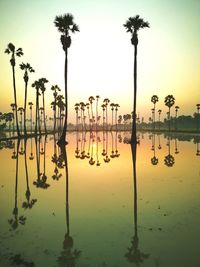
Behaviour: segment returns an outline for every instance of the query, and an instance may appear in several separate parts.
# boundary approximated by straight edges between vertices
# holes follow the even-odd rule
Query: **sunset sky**
[[[152,95],[156,94],[160,97],[157,107],[163,110],[163,116],[166,116],[167,108],[163,105],[165,95],[173,94],[180,109],[180,114],[193,114],[196,110],[196,104],[200,102],[200,0],[165,0],[161,1],[151,0],[102,0],[96,1],[82,0],[59,0],[55,1],[39,0],[32,1],[28,0],[0,0],[0,112],[8,112],[13,101],[12,74],[8,55],[3,52],[10,41],[17,47],[22,47],[25,55],[17,60],[16,70],[18,106],[22,106],[24,95],[23,72],[17,67],[22,62],[29,62],[36,71],[30,78],[30,86],[35,79],[46,77],[49,81],[46,92],[47,106],[52,100],[52,92],[49,87],[56,84],[61,87],[64,94],[64,53],[60,41],[60,35],[54,25],[54,16],[66,13],[73,13],[76,23],[80,26],[80,31],[72,36],[72,44],[69,50],[69,72],[68,81],[69,103],[69,120],[74,121],[74,103],[86,100],[91,95],[99,95],[103,98],[110,98],[112,102],[121,104],[120,114],[131,112],[133,99],[133,61],[134,51],[130,41],[131,36],[125,30],[123,25],[129,17],[138,14],[150,23],[150,28],[139,31],[138,64],[138,104],[137,111],[148,120],[152,106],[150,100]],[[29,86],[28,101],[35,101],[35,89]],[[52,115],[51,108],[47,114]]]

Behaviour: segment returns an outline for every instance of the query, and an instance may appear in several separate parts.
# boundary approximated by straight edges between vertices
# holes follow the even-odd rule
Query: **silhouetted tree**
[[[153,95],[151,98],[151,101],[154,105],[154,112],[153,116],[154,114],[153,119],[154,125],[153,123],[154,127],[153,127],[155,131],[155,114],[156,110],[155,107],[156,109],[156,104],[159,100],[158,96],[157,95]]]
[[[70,14],[63,14],[65,15],[56,16],[55,20],[54,21],[55,26],[57,27],[59,32],[61,32],[61,38],[60,38],[65,54],[65,72],[64,70],[65,78],[65,118],[63,130],[62,134],[58,143],[60,146],[68,144],[67,143],[65,139],[66,139],[67,124],[68,112],[68,103],[67,84],[68,62],[68,48],[70,47],[71,43],[71,39],[70,32],[74,33],[77,31],[79,31],[79,27],[74,23],[74,19],[72,15]]]
[[[33,68],[31,67],[29,63],[25,64],[24,63],[20,64],[21,71],[22,70],[24,70],[24,74],[23,78],[25,83],[25,91],[24,106],[24,135],[27,135],[26,122],[26,115],[27,99],[27,91],[29,76],[28,77],[28,72],[33,73],[31,72],[35,72]]]
[[[162,112],[162,110],[160,109],[158,110],[159,118],[159,131],[160,129],[160,116]]]
[[[181,108],[179,106],[175,106],[175,128],[177,131],[177,118],[178,110]]]
[[[108,98],[105,98],[103,101],[103,102],[105,105],[106,119],[106,131],[108,131],[108,111],[107,107],[110,101]]]
[[[46,121],[45,105],[45,100],[44,93],[46,90],[45,83],[48,83],[48,80],[45,78],[41,78],[40,81],[40,89],[42,93],[42,97],[43,109],[43,116],[44,124],[45,134],[47,134]]]
[[[148,22],[144,21],[139,15],[134,16],[136,17],[130,17],[127,21],[123,26],[126,28],[127,32],[130,32],[132,36],[131,38],[131,42],[134,47],[134,91],[133,110],[132,128],[131,141],[132,143],[136,142],[136,108],[137,90],[137,55],[138,37],[138,31],[143,28],[150,27]]]
[[[169,132],[171,129],[171,120],[170,111],[171,107],[175,104],[175,97],[174,99],[173,95],[169,95],[165,97],[165,101],[164,102],[165,104],[169,109],[168,113],[169,111],[168,119],[169,117],[168,121],[169,125],[168,123],[169,127]]]
[[[15,67],[16,63],[15,56],[21,57],[23,54],[22,48],[20,48],[16,49],[14,45],[11,43],[9,43],[5,51],[5,53],[10,54],[11,52],[11,57],[10,62],[12,67],[13,81],[14,98],[15,106],[15,115],[17,131],[18,138],[20,135],[19,126],[18,122],[17,105],[17,95],[16,90],[15,73]]]
[[[54,133],[56,130],[56,101],[58,93],[58,91],[62,91],[61,90],[58,86],[59,85],[54,85],[56,86],[52,86],[51,89],[53,92],[54,100],[51,104],[54,112]]]

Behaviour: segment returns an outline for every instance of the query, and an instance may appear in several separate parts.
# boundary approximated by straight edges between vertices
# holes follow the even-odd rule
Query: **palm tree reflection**
[[[118,158],[120,155],[118,149],[118,142],[120,139],[120,135],[118,141],[118,134],[117,132],[113,133],[111,130],[110,134],[108,131],[103,131],[102,136],[102,151],[100,154],[101,141],[100,132],[97,131],[96,133],[92,132],[86,133],[88,132],[82,132],[82,134],[81,134],[77,132],[76,135],[76,140],[75,157],[78,159],[82,159],[80,160],[86,159],[90,165],[96,165],[97,167],[101,166],[101,162],[110,163],[111,159]],[[111,149],[111,153],[109,156],[109,149]],[[86,138],[88,133],[90,138]],[[87,145],[87,149],[85,148]],[[111,141],[110,143],[108,142]]]
[[[168,137],[167,145],[168,147],[168,154],[165,158],[164,160],[164,164],[168,167],[173,167],[174,163],[175,163],[175,159],[174,158],[171,154],[170,149],[170,145],[171,147],[170,140],[171,142],[169,135]]]
[[[158,163],[158,157],[157,159],[155,152],[156,154],[155,149],[156,145],[155,144],[155,135],[153,132],[152,137],[152,147],[153,153],[154,153],[152,158],[151,159],[151,164],[153,165],[157,165]]]
[[[12,230],[16,230],[18,228],[19,224],[24,225],[25,225],[26,219],[23,215],[19,216],[18,207],[18,174],[19,156],[19,150],[20,142],[19,138],[17,144],[16,161],[16,166],[15,183],[15,199],[14,208],[12,214],[13,212],[13,218],[9,219],[8,222],[10,225],[12,229]]]
[[[37,137],[36,135],[35,140],[36,152],[36,156],[37,180],[32,183],[38,188],[46,189],[50,186],[47,182],[47,177],[45,171],[45,160],[46,152],[45,154],[46,146],[46,137],[45,135],[44,142],[44,149],[42,144],[42,149],[41,146],[41,136]],[[44,161],[43,169],[43,173],[40,172],[40,165],[41,155],[43,155],[43,163]]]
[[[26,148],[27,146],[27,139],[24,139],[24,158],[25,168],[26,182],[26,186],[27,186],[25,195],[27,200],[22,203],[22,207],[25,209],[32,209],[32,208],[37,201],[37,199],[31,199],[31,193],[29,185],[29,177],[28,173],[27,158]]]
[[[61,152],[60,157],[64,163],[66,180],[66,223],[67,231],[64,237],[63,246],[63,248],[60,255],[57,260],[60,267],[68,266],[69,267],[74,267],[76,266],[76,262],[80,256],[81,255],[81,251],[73,248],[74,246],[74,242],[72,236],[70,236],[70,232],[69,213],[69,185],[68,178],[69,180],[68,167],[67,154],[65,146],[62,146],[61,148]]]
[[[140,251],[139,246],[139,240],[137,224],[138,223],[137,210],[137,187],[136,168],[136,158],[137,148],[137,144],[135,141],[132,145],[131,143],[132,160],[133,166],[133,172],[134,192],[134,235],[131,241],[131,245],[132,246],[128,247],[128,251],[126,252],[125,256],[130,263],[133,263],[137,265],[138,266],[146,259],[149,257],[149,254],[146,254]]]
[[[52,161],[51,159],[52,163],[56,164],[55,165],[54,170],[54,174],[52,175],[52,179],[57,181],[63,176],[61,175],[63,174],[59,173],[58,162],[57,150],[56,141],[55,132],[54,134],[54,138],[53,136],[54,140],[54,153],[52,157]]]
[[[196,156],[200,156],[200,146],[199,148],[200,140],[200,136],[195,136],[194,139],[194,145],[195,143],[197,147],[196,148]]]

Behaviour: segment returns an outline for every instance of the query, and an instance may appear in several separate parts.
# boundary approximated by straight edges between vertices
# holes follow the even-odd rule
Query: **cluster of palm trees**
[[[76,117],[76,130],[79,131],[97,131],[101,130],[106,131],[111,130],[111,131],[115,128],[116,132],[118,129],[118,112],[120,105],[116,103],[110,103],[110,100],[107,98],[104,99],[102,103],[103,104],[99,103],[100,96],[98,95],[95,97],[91,96],[88,98],[88,102],[84,103],[85,102],[76,103],[74,109],[75,107]],[[109,120],[109,109],[111,112],[111,123]]]
[[[167,117],[168,123],[168,129],[170,132],[171,128],[171,109],[172,107],[175,103],[175,99],[173,95],[167,95],[164,100],[165,105],[168,107]],[[153,130],[155,130],[156,126],[156,115],[155,117],[156,111],[156,104],[159,100],[159,97],[157,95],[153,95],[151,98],[151,102],[153,103],[153,108],[151,109],[152,115],[152,117],[150,117],[150,121],[152,122],[153,126]],[[158,109],[158,114],[159,130],[160,128],[160,118],[162,111],[161,109]],[[179,106],[175,106],[175,116],[177,120],[178,109],[179,111]],[[177,126],[176,124],[176,128],[177,130]]]

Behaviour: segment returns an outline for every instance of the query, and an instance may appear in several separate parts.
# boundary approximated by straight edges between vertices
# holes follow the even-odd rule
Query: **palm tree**
[[[93,128],[94,119],[93,110],[93,105],[92,105],[94,100],[96,99],[92,96],[91,95],[88,99],[89,103],[90,103],[91,111],[91,131]]]
[[[39,117],[39,95],[40,95],[39,91],[40,87],[40,83],[38,79],[37,81],[35,81],[32,85],[32,87],[35,87],[36,91],[36,101],[35,116],[35,135],[37,135],[37,129]]]
[[[75,104],[76,118],[76,129],[78,132],[78,113],[80,104],[78,103]]]
[[[103,130],[104,132],[105,124],[105,113],[106,105],[104,104],[101,105],[103,112]]]
[[[21,64],[20,65],[21,70],[24,70],[25,71],[24,74],[23,78],[25,83],[25,92],[24,107],[24,135],[27,135],[26,124],[26,114],[27,98],[27,90],[29,77],[28,74],[28,70],[30,73],[35,72],[33,68],[31,67],[29,63],[25,64],[23,63]]]
[[[168,118],[168,122],[169,124],[168,123],[169,129],[170,132],[171,128],[170,121],[171,123],[170,111],[171,107],[175,104],[175,97],[174,99],[173,95],[169,95],[165,97],[165,102],[164,100],[165,105],[169,108],[168,115],[169,113]]]
[[[197,110],[197,115],[198,113],[197,120],[197,132],[199,130],[199,126],[200,116],[199,110],[200,112],[200,104],[196,104]]]
[[[61,32],[61,38],[60,38],[65,54],[65,69],[64,73],[65,77],[65,118],[63,130],[62,134],[58,142],[59,146],[68,144],[67,143],[65,139],[66,139],[67,124],[68,112],[68,101],[67,86],[67,82],[68,62],[68,48],[70,47],[71,43],[71,39],[70,32],[72,33],[76,33],[74,32],[79,31],[79,27],[74,23],[74,19],[72,15],[68,13],[60,16],[56,16],[55,20],[54,21],[55,26],[57,27],[59,32]]]
[[[153,127],[155,131],[155,112],[156,108],[155,110],[156,103],[157,103],[159,99],[157,95],[153,95],[151,98],[151,101],[154,105],[154,115],[153,113],[154,116],[153,117],[154,127]]]
[[[114,109],[115,105],[116,104],[112,103],[110,105],[112,113],[112,120],[111,131],[113,128],[114,114]]]
[[[160,109],[158,110],[159,118],[159,131],[160,129],[160,116],[162,112],[162,110]]]
[[[45,107],[45,101],[44,92],[46,91],[45,84],[46,83],[48,83],[48,80],[45,78],[41,78],[40,81],[40,89],[42,93],[43,110],[43,116],[44,124],[45,134],[47,134],[46,122]]]
[[[178,110],[181,108],[179,106],[175,106],[175,128],[177,131],[177,118]]]
[[[108,98],[105,98],[103,101],[104,105],[105,103],[106,118],[106,132],[108,129],[108,116],[107,107],[110,101]]]
[[[17,134],[19,138],[20,136],[19,126],[18,122],[17,105],[17,99],[16,90],[15,73],[15,64],[16,66],[15,56],[21,57],[23,54],[22,48],[20,48],[16,49],[14,45],[11,43],[9,43],[5,51],[5,53],[10,54],[11,52],[11,57],[10,62],[12,67],[13,81],[14,97],[15,107],[15,116],[16,120]]]
[[[143,28],[150,27],[148,22],[144,21],[139,15],[134,16],[136,17],[130,17],[127,21],[123,26],[126,28],[127,32],[130,32],[132,36],[131,41],[131,42],[134,47],[134,91],[133,110],[132,128],[131,143],[136,143],[136,107],[137,89],[137,55],[138,37],[138,31]]]
[[[32,109],[33,103],[31,102],[28,103],[30,110],[30,117],[31,131],[31,135],[32,133],[32,122],[33,124],[32,117]]]
[[[51,104],[53,108],[54,114],[54,133],[56,129],[56,99],[58,94],[59,93],[57,92],[62,90],[57,86],[59,85],[54,85],[56,86],[52,86],[51,89],[53,92],[54,100]]]
[[[119,104],[115,104],[115,119],[116,129],[117,132],[118,128],[118,124],[117,126],[118,123],[117,116],[118,118],[117,114],[118,108],[121,106]]]
[[[96,132],[98,127],[97,125],[98,123],[98,101],[100,97],[98,94],[96,97]]]

